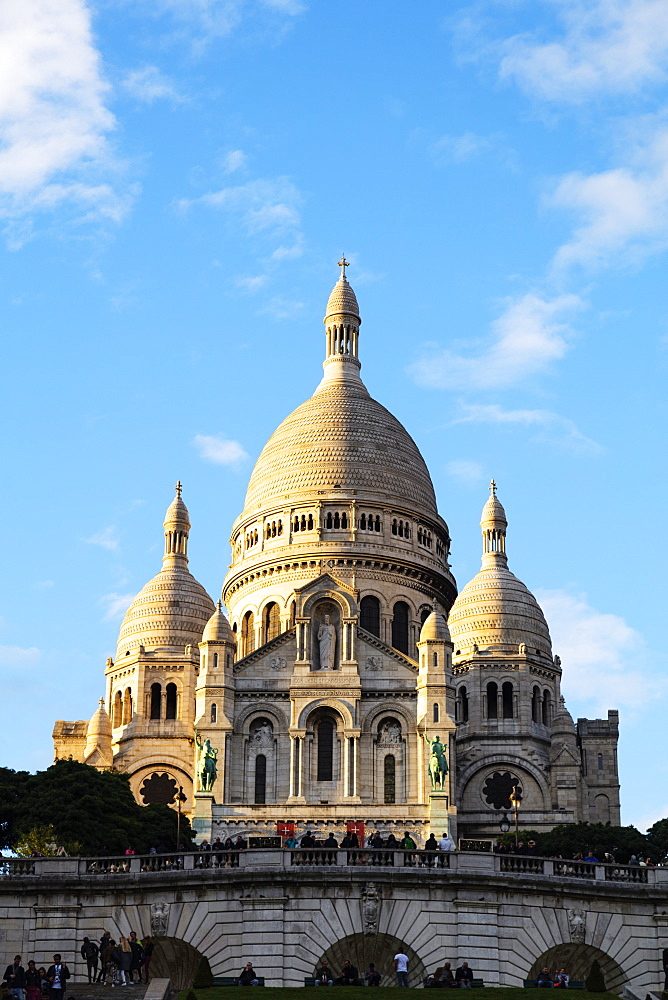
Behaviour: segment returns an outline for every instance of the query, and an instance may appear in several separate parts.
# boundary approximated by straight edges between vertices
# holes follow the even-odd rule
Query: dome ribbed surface
[[[234,637],[228,620],[225,615],[218,606],[204,628],[201,640],[203,642],[230,642],[234,643]]]
[[[330,294],[327,304],[325,319],[331,315],[345,313],[352,314],[359,319],[359,308],[356,296],[351,286],[343,274],[336,283]]]
[[[124,655],[126,651],[141,644],[150,649],[165,648],[182,653],[186,645],[191,644],[196,647],[200,640],[204,629],[215,609],[214,603],[205,590],[185,568],[179,565],[168,565],[144,586],[127,611],[119,633],[117,657]]]
[[[87,729],[87,736],[88,740],[96,738],[106,738],[111,739],[112,735],[112,728],[110,718],[104,706],[104,702],[101,700],[100,705],[89,721]]]
[[[524,584],[504,566],[500,564],[483,568],[462,590],[456,599],[449,614],[448,623],[456,654],[459,649],[463,653],[477,644],[482,653],[489,648],[517,654],[520,643],[525,643],[530,654],[540,649],[541,654],[551,657],[551,642],[548,627],[542,611],[536,600]]]
[[[445,617],[440,611],[434,609],[425,620],[422,626],[419,637],[419,641],[428,640],[433,640],[450,642],[450,635]]]
[[[358,386],[342,385],[321,386],[318,392],[295,410],[281,423],[261,452],[250,479],[245,502],[245,513],[260,508],[265,509],[292,496],[300,503],[321,491],[329,492],[338,485],[343,495],[357,490],[358,502],[393,503],[435,516],[437,511],[433,485],[425,463],[415,443],[403,426],[387,409],[370,397],[362,382]]]
[[[504,508],[496,495],[490,495],[483,508],[481,516],[481,526],[487,526],[490,522],[507,526],[507,520]]]

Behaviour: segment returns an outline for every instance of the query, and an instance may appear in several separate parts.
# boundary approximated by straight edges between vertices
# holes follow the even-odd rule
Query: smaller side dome
[[[204,628],[201,643],[212,642],[234,644],[234,637],[228,620],[222,610],[222,603],[219,599],[216,609]]]
[[[111,721],[105,707],[104,699],[100,698],[98,708],[93,715],[88,723],[86,744],[84,754],[86,757],[97,749],[111,752],[112,729]]]
[[[572,717],[566,707],[564,697],[560,696],[560,702],[559,707],[554,716],[550,729],[550,733],[553,738],[558,735],[571,737],[575,738],[576,734],[576,728]]]
[[[420,642],[428,640],[444,642],[451,642],[450,634],[445,616],[434,606],[434,609],[425,620],[422,626],[419,637]]]

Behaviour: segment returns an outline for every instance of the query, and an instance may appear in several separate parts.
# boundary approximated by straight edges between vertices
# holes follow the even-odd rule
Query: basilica
[[[180,482],[165,516],[163,566],[134,599],[121,626],[115,658],[107,659],[105,696],[90,721],[57,721],[53,732],[56,755],[127,773],[138,802],[182,803],[201,839],[314,829],[319,837],[364,827],[397,834],[409,829],[419,844],[432,832],[462,839],[492,838],[508,826],[521,799],[521,826],[535,831],[581,821],[619,823],[618,712],[609,710],[607,720],[572,719],[560,693],[562,665],[552,648],[548,625],[536,598],[508,567],[506,514],[493,482],[481,516],[482,560],[479,573],[458,592],[449,564],[450,534],[437,506],[431,478],[417,445],[395,417],[369,395],[360,375],[358,303],[343,262],[326,307],[324,374],[313,395],[283,420],[261,452],[249,481],[244,507],[231,530],[231,564],[216,604],[190,572],[187,549],[191,524]]]

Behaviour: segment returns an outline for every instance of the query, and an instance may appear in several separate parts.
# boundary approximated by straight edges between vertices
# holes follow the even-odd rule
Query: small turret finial
[[[497,485],[494,479],[493,478],[490,482],[489,489],[491,496],[492,496],[496,497],[496,493]]]
[[[222,612],[222,608],[223,608],[221,599],[219,599],[217,603],[217,608],[218,612]]]
[[[342,272],[341,273],[343,278],[347,277],[346,276],[346,270],[347,266],[350,266],[350,261],[349,263],[346,259],[344,254],[338,262],[338,266],[342,268]]]
[[[177,496],[180,497],[182,492],[182,485],[180,479],[175,486],[175,491]]]

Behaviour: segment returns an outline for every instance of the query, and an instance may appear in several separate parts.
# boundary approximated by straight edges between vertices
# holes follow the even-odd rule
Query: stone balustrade
[[[218,869],[242,868],[252,870],[330,867],[439,870],[462,874],[471,873],[540,877],[548,879],[602,881],[612,883],[642,885],[668,884],[668,869],[545,858],[521,855],[501,855],[473,852],[428,852],[420,850],[348,849],[315,847],[306,849],[252,849],[198,852],[183,852],[113,857],[81,858],[56,857],[18,858],[0,858],[0,880],[14,879],[72,877],[112,877],[118,874],[142,875],[146,873],[209,872]]]

